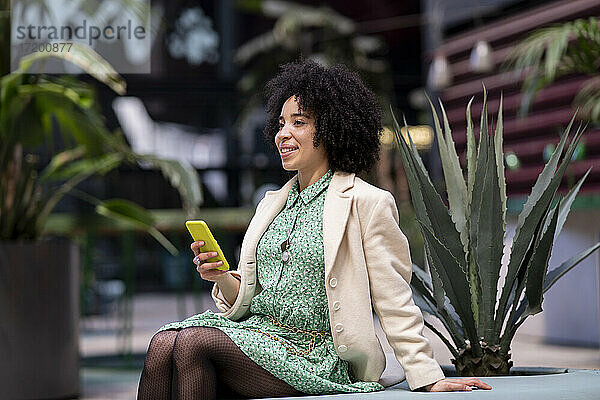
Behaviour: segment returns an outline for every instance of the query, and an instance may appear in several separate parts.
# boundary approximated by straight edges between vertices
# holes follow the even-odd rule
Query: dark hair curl
[[[336,65],[326,68],[311,60],[304,60],[280,65],[280,72],[266,84],[265,93],[267,100],[267,119],[264,131],[265,137],[274,148],[274,138],[279,130],[279,118],[282,107],[286,100],[292,96],[296,96],[301,110],[306,110],[315,114],[315,133],[313,143],[315,147],[323,143],[331,170],[358,173],[370,170],[379,158],[380,136],[382,129],[382,111],[373,92],[367,88],[356,73],[351,71],[345,65]]]

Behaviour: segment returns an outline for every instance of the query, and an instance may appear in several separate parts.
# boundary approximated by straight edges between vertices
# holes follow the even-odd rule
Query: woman
[[[202,252],[203,241],[191,243],[197,269],[203,279],[215,282],[212,294],[221,315],[209,311],[163,326],[151,341],[139,387],[138,398],[215,398],[218,389],[226,388],[247,398],[376,391],[385,389],[378,381],[385,367],[384,353],[375,334],[372,307],[376,311],[384,331],[405,371],[410,389],[431,391],[471,390],[471,386],[488,389],[488,385],[474,378],[446,379],[434,359],[427,340],[422,336],[423,319],[419,309],[414,305],[410,288],[411,264],[408,243],[398,226],[398,214],[392,194],[362,181],[355,174],[369,169],[378,159],[381,112],[374,96],[354,73],[341,66],[325,68],[311,61],[285,64],[280,73],[267,84],[267,122],[264,134],[280,153],[283,169],[298,173],[279,190],[268,192],[259,204],[244,237],[237,271],[222,271],[215,269],[221,264],[204,262],[215,254]]]

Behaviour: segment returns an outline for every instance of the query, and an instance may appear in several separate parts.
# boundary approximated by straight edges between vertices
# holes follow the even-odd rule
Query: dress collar
[[[293,206],[297,198],[301,198],[304,204],[308,204],[322,192],[326,188],[327,188],[332,178],[333,174],[331,170],[329,170],[318,180],[310,185],[300,192],[298,192],[299,186],[298,179],[295,180],[290,190],[286,204],[286,208],[289,208]]]

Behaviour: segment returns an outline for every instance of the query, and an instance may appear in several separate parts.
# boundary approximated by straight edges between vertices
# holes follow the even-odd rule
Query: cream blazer
[[[399,216],[393,196],[388,192],[367,183],[352,173],[335,172],[327,190],[323,213],[323,231],[326,293],[328,301],[332,339],[339,357],[348,361],[355,377],[364,381],[379,381],[386,365],[385,354],[374,330],[373,307],[377,314],[384,332],[398,360],[404,369],[409,386],[413,390],[440,380],[444,376],[437,362],[433,359],[429,342],[422,334],[424,324],[420,309],[414,304],[409,284],[412,271],[408,242],[398,225]],[[217,284],[213,287],[212,296],[223,316],[237,321],[248,315],[251,298],[261,291],[256,272],[256,250],[259,241],[269,225],[283,208],[296,175],[277,191],[268,191],[258,205],[243,240],[238,267],[232,274],[241,280],[240,289],[234,304],[230,304],[221,293]]]

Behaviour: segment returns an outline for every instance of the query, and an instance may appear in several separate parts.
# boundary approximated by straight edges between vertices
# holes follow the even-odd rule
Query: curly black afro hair
[[[300,108],[314,113],[316,117],[314,141],[315,147],[323,143],[331,170],[358,173],[370,170],[379,158],[380,136],[382,129],[382,112],[373,92],[367,88],[356,73],[352,72],[343,65],[336,65],[326,68],[311,60],[302,60],[285,64],[280,67],[280,72],[267,83],[265,90],[267,101],[267,119],[264,131],[265,137],[274,148],[274,138],[279,130],[279,118],[283,104],[292,96],[297,96]]]

